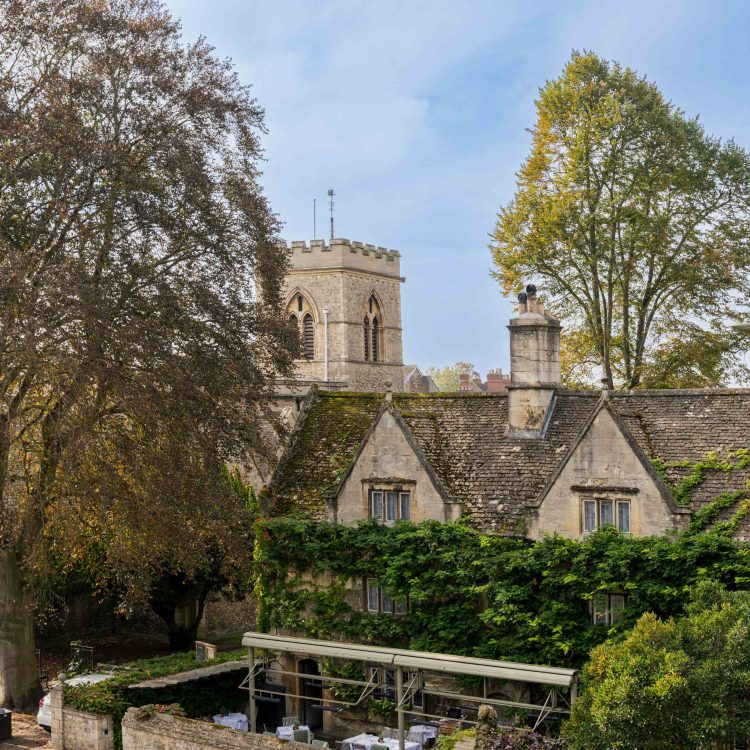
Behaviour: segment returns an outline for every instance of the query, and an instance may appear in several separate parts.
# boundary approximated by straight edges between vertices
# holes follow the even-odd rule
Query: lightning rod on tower
[[[333,198],[335,194],[333,189],[329,189],[328,191],[330,211],[330,239],[333,240],[334,238],[334,218],[333,214],[334,204]]]

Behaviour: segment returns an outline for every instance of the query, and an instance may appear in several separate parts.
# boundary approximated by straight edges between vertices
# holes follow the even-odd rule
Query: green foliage
[[[653,750],[666,747],[687,750],[717,746],[736,747],[750,738],[750,593],[745,591],[728,593],[715,583],[704,581],[697,586],[685,617],[663,621],[651,613],[643,615],[624,642],[603,644],[594,650],[583,674],[581,694],[563,731],[573,749],[580,750],[623,750],[634,748]]]
[[[490,744],[490,750],[564,750],[567,746],[563,739],[544,736],[526,728],[509,728],[503,727],[498,729]]]
[[[746,240],[750,230],[750,155],[731,141],[724,143],[706,133],[697,118],[690,118],[665,98],[656,85],[630,69],[586,51],[574,52],[558,78],[547,82],[537,97],[531,152],[519,172],[513,201],[500,210],[491,245],[498,280],[506,294],[514,295],[532,280],[541,286],[548,305],[566,323],[562,362],[566,381],[591,383],[603,372],[610,387],[705,387],[748,378],[740,335],[727,330],[724,318],[743,314],[750,289],[750,248]],[[719,291],[727,304],[714,304]]]
[[[332,659],[324,660],[323,667],[323,672],[325,675],[344,679],[364,681],[366,680],[365,672],[362,664],[358,662],[347,661],[338,663]],[[343,684],[334,684],[331,688],[330,692],[335,699],[348,703],[355,703],[363,692],[363,686]]]
[[[454,750],[457,743],[465,739],[474,738],[476,731],[475,727],[470,729],[462,730],[455,732],[449,735],[439,735],[437,740],[436,749],[439,750]]]
[[[230,469],[225,463],[222,467],[222,473],[228,482],[231,489],[243,503],[245,507],[254,519],[260,516],[260,504],[253,487],[246,483],[242,478],[239,468],[236,466]]]
[[[210,690],[206,690],[206,684],[197,681],[158,689],[129,689],[128,686],[151,679],[247,657],[245,651],[226,652],[211,660],[197,661],[192,653],[180,653],[133,662],[123,666],[120,671],[110,679],[91,684],[66,686],[64,690],[65,704],[79,710],[97,714],[112,714],[114,724],[115,746],[121,748],[121,720],[128,708],[149,705],[179,704],[185,715],[195,717],[241,708],[245,698],[237,688],[237,675],[220,676],[212,681]]]
[[[462,372],[466,372],[471,376],[474,372],[474,364],[463,362],[459,362],[454,365],[449,365],[442,368],[434,367],[430,367],[426,370],[426,374],[432,378],[438,387],[440,391],[449,392],[459,391],[459,377]]]
[[[670,489],[673,498],[678,505],[686,506],[690,504],[693,491],[705,481],[708,471],[720,471],[726,474],[736,470],[743,470],[750,462],[750,452],[746,447],[735,451],[729,451],[724,458],[715,451],[711,451],[703,458],[695,462],[685,461],[666,462],[659,458],[655,458],[652,463],[657,473]],[[677,483],[670,482],[670,471],[687,469],[688,473],[681,477]],[[723,495],[716,499],[718,507],[727,501]],[[719,508],[719,512],[726,507],[730,507],[731,503]],[[704,524],[701,529],[705,528]]]
[[[608,528],[579,541],[552,536],[533,543],[517,538],[480,534],[461,521],[450,524],[436,522],[398,523],[391,528],[371,522],[352,527],[286,518],[258,522],[256,537],[255,587],[259,595],[259,621],[264,628],[277,627],[301,631],[312,637],[345,637],[421,650],[458,653],[528,662],[581,665],[589,651],[609,637],[622,638],[645,611],[665,618],[683,612],[692,588],[701,580],[715,580],[734,590],[750,584],[750,549],[719,532],[685,534],[674,537],[632,537]],[[366,577],[376,577],[393,598],[409,597],[410,609],[403,617],[361,612]],[[612,627],[592,625],[588,605],[594,593],[623,591],[629,598],[621,621]],[[354,592],[345,585],[353,580]]]

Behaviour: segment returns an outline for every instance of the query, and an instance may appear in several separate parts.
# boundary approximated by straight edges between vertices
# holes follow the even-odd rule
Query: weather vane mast
[[[334,238],[334,217],[333,213],[334,207],[334,202],[333,198],[335,194],[333,189],[329,189],[328,191],[330,211],[330,239],[333,240]]]

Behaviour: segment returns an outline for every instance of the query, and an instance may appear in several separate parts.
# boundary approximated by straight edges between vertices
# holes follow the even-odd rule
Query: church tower
[[[361,391],[384,391],[389,380],[396,391],[403,390],[403,366],[400,289],[404,279],[400,274],[400,252],[344,239],[332,239],[329,244],[322,240],[292,242],[286,249],[292,264],[284,285],[287,319],[299,326],[301,341],[301,358],[296,362],[297,376],[300,380],[325,382],[335,387]]]

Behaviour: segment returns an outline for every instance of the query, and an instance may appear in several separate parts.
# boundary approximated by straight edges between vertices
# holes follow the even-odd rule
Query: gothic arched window
[[[297,290],[288,301],[286,312],[287,318],[290,324],[295,324],[299,333],[299,358],[310,360],[315,359],[316,314],[315,310],[308,297]]]
[[[382,361],[383,355],[383,316],[381,308],[374,294],[368,298],[365,308],[365,313],[363,321],[364,332],[364,345],[363,352],[365,361],[370,361],[375,362]]]
[[[304,357],[309,360],[314,359],[315,352],[314,341],[314,323],[311,313],[306,313],[303,319],[303,345]]]

